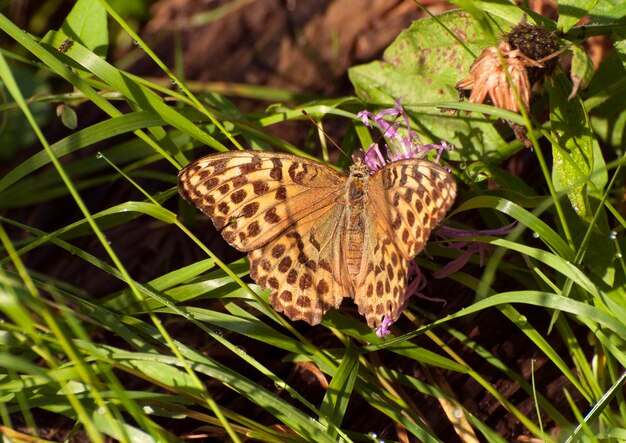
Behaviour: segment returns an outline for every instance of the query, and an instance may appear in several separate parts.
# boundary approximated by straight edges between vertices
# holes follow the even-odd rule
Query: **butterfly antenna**
[[[318,130],[322,132],[331,143],[342,153],[349,159],[350,159],[350,155],[349,157],[344,150],[332,139],[316,121],[304,110],[301,110],[302,114],[308,118],[318,129]]]

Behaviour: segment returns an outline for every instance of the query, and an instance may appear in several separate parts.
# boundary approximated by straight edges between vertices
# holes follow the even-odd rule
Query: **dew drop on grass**
[[[540,236],[537,232],[533,232],[533,237],[537,239],[541,237]]]
[[[244,347],[242,346],[237,346],[236,348],[238,353],[244,355],[246,354],[246,351]]]
[[[274,381],[274,385],[277,390],[280,391],[284,390],[286,388],[286,384],[284,382],[280,381],[276,381],[275,383]]]
[[[617,237],[617,232],[615,231],[611,231],[609,234],[609,239],[611,240],[615,240]]]
[[[212,332],[216,335],[220,337],[223,337],[223,331],[219,329],[213,329],[214,330]]]
[[[102,153],[98,152],[96,155],[96,159],[101,160],[99,159],[103,159],[103,157]]]
[[[616,260],[617,259],[621,259],[622,258],[622,254],[619,252],[618,251],[615,255]]]
[[[463,412],[459,408],[455,408],[453,411],[453,414],[455,418],[461,418],[463,416]]]
[[[97,409],[97,413],[100,415],[104,415],[106,413],[106,409],[102,406]]]
[[[373,432],[369,432],[368,435],[371,439],[376,440],[378,437],[377,433],[372,431]]]
[[[154,409],[152,407],[148,406],[145,406],[142,408],[144,413],[148,414],[152,414],[154,413]]]

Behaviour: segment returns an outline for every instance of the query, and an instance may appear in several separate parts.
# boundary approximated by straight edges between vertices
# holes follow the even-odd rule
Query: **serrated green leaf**
[[[349,75],[358,96],[366,102],[380,105],[384,104],[391,105],[397,98],[402,98],[402,104],[425,142],[438,142],[442,139],[454,144],[463,154],[463,159],[478,159],[486,156],[503,157],[498,152],[506,143],[490,121],[476,113],[469,116],[463,113],[457,115],[443,114],[437,106],[443,106],[447,103],[458,101],[458,93],[455,86],[458,81],[467,76],[472,60],[491,42],[480,26],[465,12],[457,10],[439,16],[435,19],[425,19],[414,22],[410,28],[402,32],[384,53],[383,60],[350,68]],[[509,23],[501,19],[495,19],[504,31],[508,30]],[[450,157],[457,158],[458,154],[453,152]]]
[[[594,176],[591,171],[598,171],[603,160],[594,149],[592,133],[586,111],[580,99],[568,100],[571,85],[562,73],[553,77],[546,85],[550,98],[550,108],[551,131],[554,142],[552,146],[553,158],[553,180],[556,191],[566,192],[573,208],[581,218],[590,221],[592,214],[588,199],[589,189],[586,180],[590,180],[601,190],[603,186],[604,176]]]

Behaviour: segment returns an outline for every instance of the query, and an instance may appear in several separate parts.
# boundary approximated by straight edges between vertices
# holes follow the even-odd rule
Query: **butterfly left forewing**
[[[338,307],[343,297],[350,294],[342,280],[338,252],[342,230],[336,229],[342,217],[345,177],[323,164],[288,154],[251,151],[233,151],[226,153],[209,155],[187,166],[179,173],[179,191],[182,196],[210,216],[216,227],[227,241],[239,250],[249,252],[250,275],[262,288],[270,290],[270,302],[277,311],[284,312],[291,320],[304,320],[313,325],[320,323],[325,312],[331,307]]]

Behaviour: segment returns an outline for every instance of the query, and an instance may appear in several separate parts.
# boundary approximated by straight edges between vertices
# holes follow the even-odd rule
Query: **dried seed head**
[[[528,24],[525,15],[517,26],[515,26],[505,37],[510,46],[514,50],[519,50],[530,59],[539,61],[561,50],[561,46],[554,32],[548,31],[544,26]],[[533,67],[529,67],[528,71],[529,79],[532,84],[539,80],[544,76],[551,73],[558,63],[558,58],[555,57],[542,63],[544,68]]]

